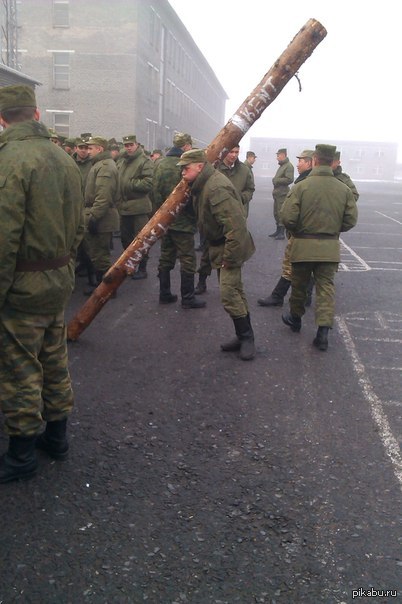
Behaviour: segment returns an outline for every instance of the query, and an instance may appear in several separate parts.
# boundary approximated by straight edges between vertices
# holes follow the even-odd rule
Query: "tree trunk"
[[[213,162],[224,157],[228,151],[238,144],[249,129],[259,118],[265,109],[274,101],[288,81],[293,77],[301,66],[327,34],[325,28],[316,20],[310,19],[301,29],[264,77],[205,150],[208,161]],[[75,341],[84,330],[92,321],[127,276],[135,272],[144,254],[148,252],[154,243],[165,234],[169,226],[187,203],[189,188],[185,181],[181,180],[160,208],[104,276],[102,282],[68,325],[67,335],[69,340]]]

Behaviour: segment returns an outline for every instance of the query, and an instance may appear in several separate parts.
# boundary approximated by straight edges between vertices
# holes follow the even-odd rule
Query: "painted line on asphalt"
[[[393,343],[402,344],[402,339],[386,338],[365,337],[363,336],[355,336],[354,339],[358,341],[374,342],[389,343]]]
[[[390,220],[397,223],[398,224],[402,225],[402,222],[395,219],[381,212],[377,211],[374,211],[378,214],[385,217]]]
[[[359,264],[364,270],[371,270],[371,268],[354,250],[347,245],[346,245],[344,241],[340,237],[340,242],[343,248],[347,250]],[[341,263],[346,271],[349,269],[346,267],[344,267],[344,262]]]
[[[131,307],[122,314],[111,324],[112,328],[112,330],[128,317],[131,315],[135,307],[134,305]]]
[[[383,400],[383,404],[387,406],[395,406],[402,407],[402,401],[388,400],[384,401]]]
[[[393,470],[402,491],[402,459],[399,445],[391,430],[388,419],[383,408],[383,403],[377,396],[366,373],[364,364],[361,362],[352,338],[345,321],[342,317],[336,317],[335,321],[344,340],[345,346],[352,360],[352,364],[365,398],[369,404],[372,417],[378,429],[378,432],[386,453],[392,462]]]

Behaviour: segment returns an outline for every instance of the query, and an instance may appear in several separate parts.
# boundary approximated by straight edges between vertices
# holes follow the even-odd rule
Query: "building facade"
[[[254,166],[255,175],[261,177],[272,177],[275,173],[278,166],[276,158],[276,153],[279,148],[286,148],[290,161],[296,166],[297,156],[304,149],[314,149],[316,144],[325,143],[336,145],[341,154],[341,162],[343,170],[350,175],[353,180],[394,180],[397,174],[397,161],[398,147],[397,143],[334,140],[329,141],[325,140],[273,138],[255,137],[250,139],[250,147],[256,154],[258,159]]]
[[[197,145],[206,146],[224,125],[226,94],[209,65],[167,0],[17,0],[18,42],[18,55],[20,68],[43,84],[36,92],[44,123],[64,136],[76,136],[83,132],[89,132],[118,140],[125,134],[136,134],[138,140],[148,149],[169,147],[176,131],[189,131]]]

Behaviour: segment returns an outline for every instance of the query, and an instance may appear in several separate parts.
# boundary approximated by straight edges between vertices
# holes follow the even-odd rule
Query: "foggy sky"
[[[242,0],[205,0],[198,4],[185,0],[168,0],[205,56],[230,98],[227,103],[227,119],[233,114],[270,68],[305,23],[311,18],[317,19],[329,32],[298,72],[303,90],[299,92],[298,80],[293,78],[263,115],[251,128],[241,144],[247,146],[248,137],[260,136],[330,140],[338,139],[370,141],[397,142],[399,146],[399,161],[402,161],[402,87],[400,83],[400,59],[402,55],[402,34],[399,17],[398,0],[387,0],[377,3],[365,2],[361,0],[339,0],[333,3],[314,0],[307,2],[288,0],[284,3],[267,0],[255,0],[249,3]]]

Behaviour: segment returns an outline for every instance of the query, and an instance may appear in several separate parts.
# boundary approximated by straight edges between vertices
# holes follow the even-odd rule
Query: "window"
[[[52,128],[59,134],[68,137],[70,133],[70,116],[71,112],[59,112],[53,111],[49,113],[51,113],[52,117]]]
[[[53,0],[53,27],[69,27],[69,0]]]
[[[53,87],[57,89],[70,89],[70,52],[53,52]]]

